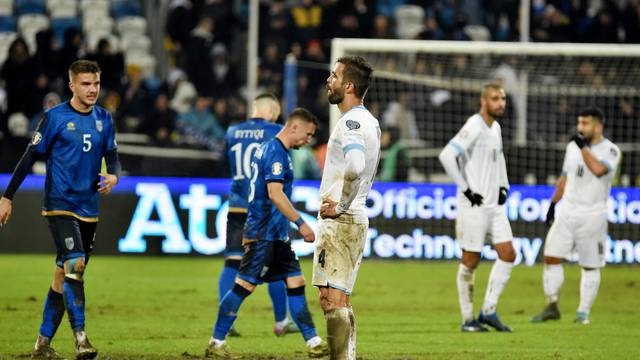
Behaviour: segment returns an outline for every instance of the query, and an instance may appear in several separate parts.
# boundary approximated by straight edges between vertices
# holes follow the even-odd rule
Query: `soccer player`
[[[326,160],[320,190],[321,204],[318,228],[319,238],[314,255],[313,285],[319,288],[321,306],[324,312],[327,325],[327,337],[331,359],[356,359],[356,323],[350,299],[363,253],[368,225],[365,203],[373,183],[379,161],[381,132],[378,120],[364,107],[363,101],[369,86],[373,69],[362,57],[344,57],[338,59],[326,83],[328,100],[332,104],[337,105],[342,114],[329,139]]]
[[[511,328],[501,322],[496,311],[499,298],[509,280],[516,256],[512,243],[513,236],[504,205],[506,201],[509,188],[501,135],[501,127],[497,120],[504,115],[506,103],[506,93],[498,84],[486,84],[482,90],[480,100],[481,106],[479,112],[469,118],[455,137],[451,139],[440,154],[439,158],[445,170],[458,186],[457,201],[456,237],[462,250],[462,257],[457,276],[458,293],[463,322],[461,329],[464,332],[488,331],[487,324],[498,331],[511,332]],[[477,319],[474,316],[473,296],[474,284],[474,272],[480,260],[485,239],[489,235],[498,256],[491,271],[482,309]]]
[[[552,223],[545,242],[544,253],[543,287],[547,300],[547,307],[539,314],[533,317],[532,322],[538,322],[561,319],[558,305],[559,293],[564,280],[562,260],[570,255],[573,250],[577,251],[581,268],[580,301],[575,322],[582,324],[590,324],[590,311],[596,297],[600,283],[600,268],[605,265],[605,248],[607,237],[607,203],[612,183],[621,155],[619,148],[602,135],[605,121],[602,111],[596,108],[588,108],[579,113],[577,123],[577,132],[567,146],[561,175],[557,182],[547,215],[547,222]],[[555,206],[562,198],[563,203],[559,210],[555,219]]]
[[[90,343],[85,332],[85,298],[83,276],[93,248],[95,237],[100,196],[109,194],[118,182],[120,171],[114,127],[111,114],[102,107],[95,105],[100,91],[100,69],[97,63],[85,60],[79,60],[71,64],[69,71],[69,87],[73,95],[70,100],[54,107],[44,114],[31,141],[19,162],[0,202],[0,225],[6,224],[11,214],[13,197],[35,161],[40,159],[46,161],[46,175],[44,201],[42,214],[46,217],[57,250],[56,265],[52,284],[45,301],[43,319],[31,358],[62,359],[50,345],[66,310],[72,328],[75,341],[76,359],[94,359],[98,352]],[[100,173],[103,156],[106,161],[107,173]]]
[[[313,114],[303,108],[296,108],[289,116],[284,126],[273,139],[266,142],[258,149],[253,157],[248,199],[249,207],[243,235],[244,252],[237,277],[233,288],[225,294],[221,302],[213,333],[204,357],[218,359],[231,359],[230,349],[225,339],[236,318],[241,304],[255,289],[260,283],[286,280],[289,309],[307,344],[307,349],[309,357],[322,357],[328,353],[327,345],[318,335],[306,302],[305,293],[305,280],[297,257],[291,247],[288,235],[290,222],[294,222],[306,242],[315,242],[315,235],[310,226],[306,224],[289,200],[292,192],[293,172],[289,150],[298,148],[309,143],[316,130],[317,120]]]
[[[282,126],[275,123],[280,115],[280,106],[277,98],[271,94],[261,94],[254,99],[251,119],[229,128],[226,135],[226,150],[232,178],[231,189],[229,199],[229,211],[227,216],[225,264],[218,282],[219,302],[233,286],[244,251],[242,244],[242,232],[247,217],[248,201],[247,201],[251,175],[251,160],[253,155],[263,142],[270,140],[281,130]],[[284,281],[275,281],[269,283],[268,287],[273,306],[275,319],[274,334],[279,337],[297,330],[287,316],[286,286]],[[232,328],[229,332],[228,336],[239,336],[239,333]]]

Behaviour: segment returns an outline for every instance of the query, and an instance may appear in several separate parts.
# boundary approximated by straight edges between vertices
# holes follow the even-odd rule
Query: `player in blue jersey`
[[[306,242],[315,242],[314,232],[302,219],[289,200],[292,192],[293,172],[289,149],[296,149],[310,142],[317,126],[317,118],[307,110],[298,108],[290,114],[285,125],[275,138],[265,142],[255,154],[252,163],[252,176],[249,188],[249,208],[243,235],[244,254],[241,263],[238,276],[232,289],[226,293],[220,304],[218,316],[211,339],[205,353],[206,358],[223,359],[230,359],[231,355],[225,339],[236,318],[241,303],[263,282],[286,281],[289,309],[295,322],[306,341],[309,357],[321,357],[328,354],[328,346],[318,335],[306,302],[305,291],[305,282],[298,259],[291,247],[288,235],[291,221],[295,223]]]
[[[225,139],[227,156],[232,178],[231,190],[229,197],[229,211],[227,216],[225,264],[219,280],[219,302],[233,286],[244,251],[242,244],[242,233],[247,216],[248,202],[248,192],[251,176],[251,160],[255,152],[262,143],[271,139],[281,130],[282,126],[275,123],[280,115],[280,107],[278,99],[273,94],[261,94],[254,99],[251,118],[245,122],[229,127]],[[275,319],[274,334],[282,337],[288,333],[296,332],[297,328],[287,317],[286,285],[283,280],[269,283],[269,293],[272,301]],[[229,332],[228,336],[239,336],[238,332],[233,327]]]
[[[90,344],[85,332],[85,300],[83,274],[93,248],[98,217],[100,196],[109,194],[118,182],[120,171],[114,127],[111,114],[103,108],[95,105],[100,91],[100,69],[94,61],[78,60],[69,67],[69,87],[73,94],[72,99],[51,109],[44,114],[31,141],[19,162],[0,202],[0,225],[6,224],[11,214],[13,196],[37,159],[46,161],[46,175],[44,199],[42,214],[47,218],[57,251],[56,264],[53,281],[44,305],[43,319],[31,358],[46,359],[63,359],[50,345],[66,310],[73,332],[76,350],[76,359],[94,359],[99,351]],[[101,165],[104,157],[107,167],[107,173],[101,173]]]

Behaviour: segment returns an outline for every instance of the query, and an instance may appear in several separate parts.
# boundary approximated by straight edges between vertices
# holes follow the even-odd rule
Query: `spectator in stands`
[[[34,115],[37,111],[30,111],[30,103],[33,92],[35,88],[34,67],[34,62],[29,56],[28,46],[23,38],[17,37],[11,44],[8,51],[8,57],[3,66],[0,75],[5,82],[5,88],[7,92],[7,114],[10,115],[14,113],[20,112],[24,113],[27,117]]]
[[[563,12],[552,4],[548,4],[537,12],[533,12],[533,18],[531,32],[532,36],[535,41],[548,42],[569,42],[571,39],[571,20],[568,15]]]
[[[211,52],[212,60],[212,96],[215,98],[219,98],[236,92],[240,84],[235,75],[235,70],[232,66],[229,60],[229,56],[226,47],[223,43],[216,43],[213,47]]]
[[[384,39],[390,39],[394,38],[393,31],[392,31],[389,18],[383,15],[379,14],[375,16],[373,23],[373,27],[371,35],[371,38]]]
[[[409,94],[405,93],[399,93],[398,99],[390,102],[386,111],[384,112],[382,117],[384,126],[389,127],[396,127],[399,131],[399,139],[404,140],[417,140],[420,136],[415,114],[413,111],[408,108],[409,100]]]
[[[163,93],[159,93],[154,102],[153,110],[145,112],[143,127],[143,131],[150,137],[156,146],[170,146],[172,143],[172,134],[174,131],[177,118],[177,113],[169,107],[169,100],[167,94]]]
[[[61,74],[65,84],[66,85],[68,81],[68,77],[67,72],[70,65],[77,60],[84,54],[82,33],[80,29],[73,27],[67,29],[64,34],[64,43],[60,53],[59,73]],[[67,95],[71,95],[71,91],[65,85],[64,90]]]
[[[128,77],[128,81],[121,106],[120,110],[121,116],[119,127],[119,131],[124,132],[139,132],[146,110],[150,107],[151,99],[150,92],[144,80],[143,75],[142,68],[136,65],[129,65],[127,69]]]
[[[291,17],[294,29],[295,41],[302,44],[306,44],[311,40],[319,39],[321,34],[321,30],[323,10],[316,0],[302,0],[290,8]]]
[[[224,128],[228,128],[232,123],[233,119],[230,115],[229,111],[227,98],[219,98],[214,101],[213,110],[214,116],[217,120],[220,125]]]
[[[589,42],[596,43],[616,43],[619,41],[618,34],[618,25],[617,18],[614,13],[607,8],[602,8],[597,14],[589,29],[587,38]]]
[[[225,132],[224,128],[218,123],[211,110],[211,99],[206,97],[198,97],[194,105],[190,111],[181,115],[178,119],[177,125],[186,135],[194,138],[197,142],[210,148],[216,148],[224,138]]]
[[[192,2],[188,0],[172,0],[169,6],[166,27],[166,31],[171,41],[169,50],[175,57],[176,64],[180,67],[186,67],[185,51],[190,35],[191,30],[197,25],[197,17]]]
[[[262,14],[265,21],[261,21],[261,33],[262,37],[260,43],[260,53],[264,54],[267,46],[275,44],[277,47],[279,53],[283,54],[290,49],[292,33],[292,20],[286,6],[285,1],[281,0],[273,0],[269,7],[264,10]]]
[[[268,44],[262,57],[261,56],[260,71],[260,85],[265,87],[267,91],[276,94],[280,94],[282,89],[284,57],[281,53],[277,44],[272,42]]]
[[[424,30],[419,33],[416,37],[416,39],[423,40],[445,40],[445,34],[439,26],[436,18],[432,15],[426,15],[425,18]]]
[[[208,17],[202,17],[196,27],[192,31],[187,44],[186,55],[186,70],[188,78],[194,85],[197,91],[200,96],[212,96],[212,86],[211,82],[213,78],[213,74],[210,59],[210,55],[213,43],[213,33],[214,23],[212,19]]]
[[[381,135],[381,147],[385,154],[380,163],[380,168],[378,172],[378,180],[383,181],[390,182],[394,181],[399,182],[404,182],[408,181],[409,174],[409,170],[411,166],[411,162],[406,145],[400,139],[400,132],[398,128],[393,126],[384,128]]]
[[[29,124],[29,131],[32,132],[36,130],[37,126],[42,118],[45,112],[57,105],[61,103],[61,99],[59,95],[54,92],[49,92],[44,98],[42,106],[43,106],[42,110],[31,118]]]
[[[101,87],[105,90],[121,90],[123,85],[124,71],[124,58],[121,52],[114,53],[111,45],[108,39],[104,38],[99,40],[95,52],[86,57],[90,60],[96,61],[99,65],[102,71],[101,74]]]
[[[50,29],[40,30],[36,35],[36,51],[33,57],[35,65],[37,68],[39,73],[45,75],[52,89],[62,92],[62,88],[66,86],[68,78],[59,72],[59,53],[56,49],[55,37],[53,31]]]

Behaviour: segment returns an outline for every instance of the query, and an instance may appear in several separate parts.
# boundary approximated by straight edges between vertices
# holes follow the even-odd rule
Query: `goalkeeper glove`
[[[553,223],[555,219],[555,209],[556,203],[552,202],[551,201],[546,217],[546,224],[550,227]]]
[[[499,191],[498,204],[501,205],[505,204],[508,194],[508,189],[505,187],[500,187]]]
[[[577,146],[581,149],[585,146],[587,141],[583,134],[577,133],[570,139],[575,142]]]
[[[475,193],[469,188],[463,193],[469,200],[471,202],[472,206],[481,206],[483,201],[483,196],[479,194]]]

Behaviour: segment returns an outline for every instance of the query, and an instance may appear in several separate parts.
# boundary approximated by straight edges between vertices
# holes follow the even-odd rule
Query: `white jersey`
[[[582,213],[601,212],[606,212],[607,208],[607,202],[614,177],[621,157],[621,153],[618,147],[608,139],[605,138],[597,144],[590,146],[590,150],[596,159],[603,163],[609,170],[606,174],[600,177],[595,176],[589,169],[584,161],[580,148],[572,141],[567,146],[562,171],[562,175],[566,176],[567,180],[563,197],[563,208],[572,213],[578,212]]]
[[[468,119],[463,127],[449,143],[458,150],[461,160],[460,165],[463,176],[472,191],[483,196],[483,206],[498,205],[499,187],[510,187],[508,182],[501,135],[501,127],[495,120],[490,128],[480,114],[475,114]],[[469,201],[462,193],[467,189],[458,189],[458,201]]]
[[[380,140],[381,132],[378,120],[363,106],[355,106],[341,116],[328,141],[326,159],[320,189],[320,200],[328,198],[339,203],[344,183],[344,173],[346,164],[345,155],[348,151],[363,151],[365,156],[365,166],[358,192],[345,214],[351,215],[355,223],[368,224],[368,218],[366,213],[365,204],[377,170],[380,152]]]

